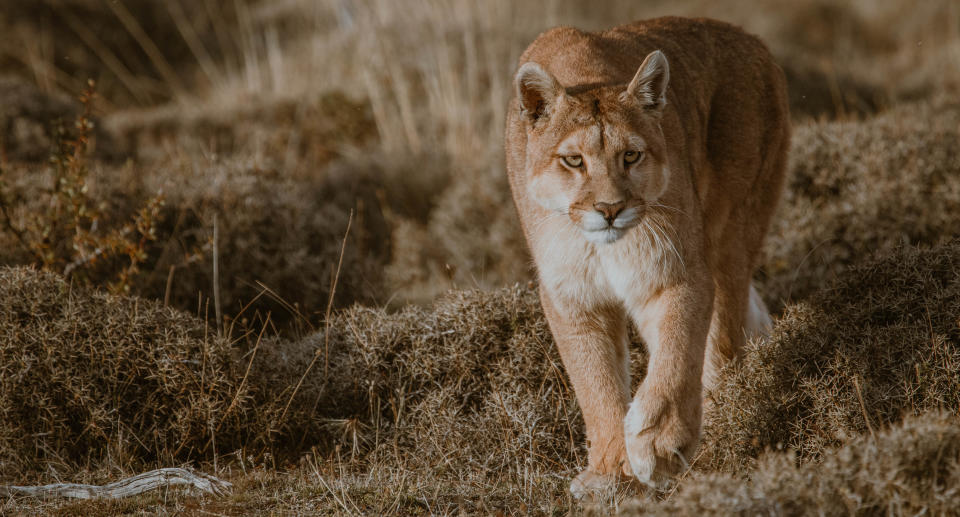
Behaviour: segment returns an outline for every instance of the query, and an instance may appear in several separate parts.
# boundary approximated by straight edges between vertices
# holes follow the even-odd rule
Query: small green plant
[[[52,184],[36,193],[40,202],[31,201],[30,206],[44,207],[18,218],[15,214],[28,211],[26,197],[12,190],[5,180],[6,174],[0,164],[0,210],[5,230],[12,234],[17,242],[32,258],[35,265],[87,283],[103,282],[112,292],[129,292],[132,279],[147,258],[147,245],[155,240],[164,200],[162,193],[151,198],[124,224],[107,220],[103,205],[90,195],[88,179],[90,170],[87,153],[90,134],[93,128],[92,111],[95,98],[95,84],[91,79],[79,99],[83,108],[70,132],[60,126],[57,147],[50,160]]]

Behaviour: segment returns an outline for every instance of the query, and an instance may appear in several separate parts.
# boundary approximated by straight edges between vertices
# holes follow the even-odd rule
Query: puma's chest
[[[642,304],[676,276],[682,265],[673,245],[665,239],[647,234],[643,228],[634,228],[630,234],[614,243],[597,245],[590,243],[569,226],[556,228],[557,232],[545,232],[531,243],[542,286],[565,305],[576,306],[594,306],[618,302],[627,305]]]

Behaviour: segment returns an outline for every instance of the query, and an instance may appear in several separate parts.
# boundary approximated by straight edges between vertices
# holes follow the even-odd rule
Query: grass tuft
[[[663,502],[630,502],[620,515],[672,516],[677,515],[780,515],[784,516],[807,515],[841,516],[850,515],[953,515],[960,506],[960,492],[955,488],[960,482],[960,423],[956,415],[931,412],[919,417],[911,417],[875,436],[867,435],[851,437],[845,446],[824,451],[820,462],[799,464],[792,453],[776,453],[763,456],[755,470],[749,471],[749,481],[736,474],[702,474],[685,482],[675,494]]]
[[[931,411],[960,412],[960,331],[960,242],[955,240],[930,250],[900,249],[881,259],[855,266],[807,301],[788,307],[776,326],[771,340],[753,344],[741,365],[730,370],[713,396],[715,404],[702,448],[704,467],[735,472],[750,467],[757,456],[766,449],[791,448],[805,461],[818,457],[822,451],[873,429],[889,425],[906,416]]]

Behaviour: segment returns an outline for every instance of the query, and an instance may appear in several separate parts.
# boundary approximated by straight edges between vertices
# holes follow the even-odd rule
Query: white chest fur
[[[552,214],[541,221],[532,243],[532,249],[542,285],[548,289],[555,301],[572,310],[588,308],[617,303],[629,308],[643,305],[683,269],[680,251],[666,225],[654,218],[629,230],[622,238],[610,244],[593,244],[565,216]]]

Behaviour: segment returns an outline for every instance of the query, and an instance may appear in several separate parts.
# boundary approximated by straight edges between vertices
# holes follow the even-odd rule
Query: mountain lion
[[[650,484],[672,474],[690,460],[699,440],[703,391],[712,387],[720,367],[737,356],[747,337],[767,333],[772,322],[751,281],[763,240],[783,187],[790,132],[784,75],[760,40],[727,23],[670,17],[638,22],[595,34],[561,26],[541,34],[521,56],[506,126],[507,167],[515,204],[539,274],[542,305],[584,416],[589,456],[587,466],[570,485],[576,496],[613,485],[622,475]],[[627,326],[632,321],[650,353],[647,373],[631,401]]]

